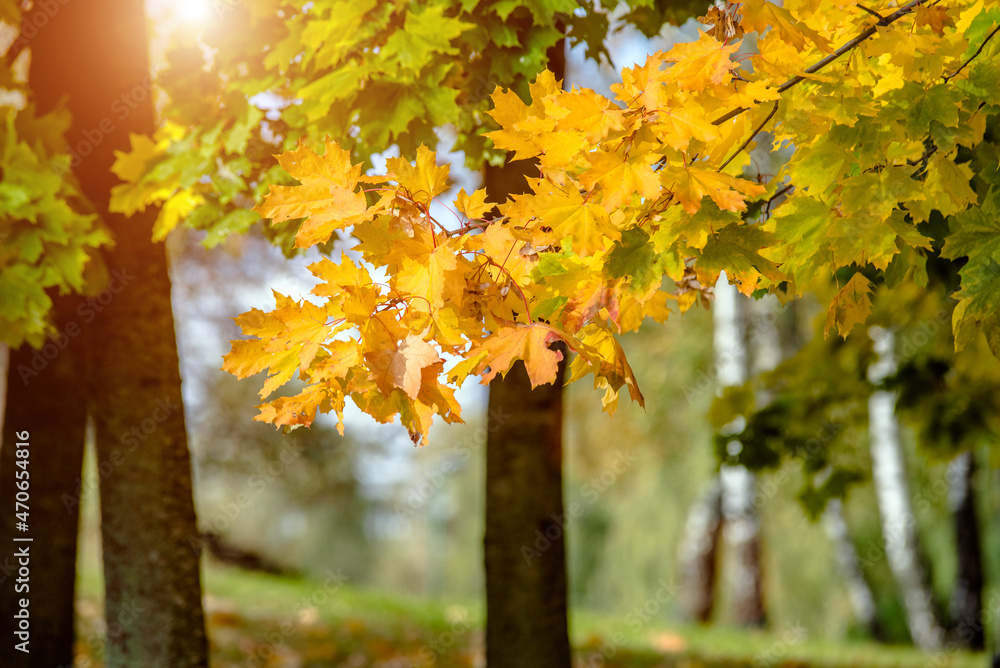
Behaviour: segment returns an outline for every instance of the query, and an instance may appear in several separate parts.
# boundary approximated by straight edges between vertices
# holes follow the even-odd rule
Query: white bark
[[[721,467],[719,477],[722,493],[722,512],[725,523],[724,537],[734,556],[732,573],[733,600],[737,622],[758,626],[764,622],[759,551],[760,530],[755,497],[755,476],[742,465]],[[742,297],[723,274],[715,287],[715,302],[713,306],[713,336],[719,388],[742,385],[748,378],[748,358],[745,342],[746,327],[741,306]],[[742,444],[734,438],[726,446],[731,455],[739,454]],[[737,433],[742,430],[743,424],[733,424],[722,430]]]
[[[882,526],[883,537],[888,564],[902,592],[908,625],[915,645],[926,651],[940,648],[944,638],[944,633],[935,615],[932,595],[921,560],[914,513],[912,509],[895,411],[896,392],[880,389],[873,392],[869,399],[869,425],[873,480]],[[895,371],[894,336],[891,330],[873,326],[869,331],[878,360],[869,367],[868,376],[872,383],[878,384]]]
[[[841,499],[830,499],[824,513],[824,528],[834,545],[837,562],[845,581],[848,595],[857,621],[866,628],[874,629],[876,621],[876,606],[874,596],[860,568],[857,553],[850,537],[849,528],[843,514]]]

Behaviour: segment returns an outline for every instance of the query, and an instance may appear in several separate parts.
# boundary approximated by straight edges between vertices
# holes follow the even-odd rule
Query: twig
[[[943,77],[943,81],[946,83],[951,79],[958,75],[967,65],[981,53],[988,42],[1000,29],[1000,25],[998,25],[984,40],[976,52],[971,56],[956,70],[952,73]]]
[[[751,143],[775,114],[777,112],[780,100],[776,100],[771,110],[768,114],[752,133],[738,148],[718,169],[720,172],[738,155]]]
[[[509,271],[503,266],[497,263],[487,256],[487,262],[496,267],[505,274],[510,282],[521,296],[526,309],[526,313],[529,323],[534,322],[528,301],[525,294],[521,288],[513,278]]]
[[[860,3],[856,3],[856,6],[874,16],[880,20],[884,19],[879,13],[872,9],[871,9]]]

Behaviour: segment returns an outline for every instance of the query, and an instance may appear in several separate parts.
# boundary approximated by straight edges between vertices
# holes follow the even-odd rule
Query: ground
[[[476,607],[422,600],[349,586],[340,575],[331,571],[324,580],[293,579],[260,574],[209,563],[205,573],[206,604],[213,668],[314,668],[378,666],[382,668],[417,668],[429,665],[450,668],[483,666],[482,615]],[[861,643],[837,644],[810,640],[797,628],[755,632],[699,628],[667,623],[648,623],[640,633],[622,617],[579,612],[572,619],[578,668],[713,668],[814,667],[982,668],[989,664],[985,656],[949,651],[929,656],[912,649]],[[97,579],[85,577],[78,602],[79,627],[76,668],[100,668],[104,631]]]

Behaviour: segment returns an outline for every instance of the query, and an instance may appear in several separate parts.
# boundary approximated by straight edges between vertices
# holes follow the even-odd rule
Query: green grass
[[[442,666],[446,668],[482,665],[482,609],[476,604],[449,604],[327,581],[276,577],[210,564],[205,573],[206,604],[214,668],[297,666],[303,668],[338,666]],[[986,656],[955,652],[927,656],[909,647],[890,647],[860,642],[837,643],[806,638],[803,631],[793,628],[758,631],[683,626],[653,617],[645,621],[578,610],[571,619],[577,667],[633,668],[814,667],[985,668]],[[91,637],[98,626],[95,582],[87,581],[82,585],[81,638]],[[90,643],[82,642],[79,651],[98,666]]]

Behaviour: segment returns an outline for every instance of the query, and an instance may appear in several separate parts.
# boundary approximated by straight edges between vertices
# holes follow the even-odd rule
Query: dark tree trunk
[[[490,385],[489,424],[486,459],[486,520],[485,553],[487,601],[486,654],[489,668],[568,668],[571,662],[567,620],[567,583],[565,549],[565,523],[562,493],[562,401],[563,363],[555,384],[541,386],[532,390],[522,362],[518,362],[503,380],[494,380]]]
[[[969,650],[982,651],[985,647],[982,597],[984,581],[979,523],[975,503],[974,481],[975,471],[975,459],[972,452],[964,452],[956,457],[949,468],[953,518],[956,533],[957,573],[951,602],[952,630],[953,640]]]
[[[562,475],[562,429],[564,361],[560,366],[556,382],[532,389],[522,362],[518,362],[503,379],[498,376],[490,385],[486,466],[485,568],[487,604],[486,652],[488,668],[570,668],[571,662],[567,609],[568,581],[566,567]],[[503,167],[486,166],[485,185],[490,201],[501,203],[513,194],[527,192],[526,175],[538,176],[537,166],[530,161],[507,162]],[[565,72],[565,49],[562,41],[548,51],[549,69],[561,80]]]
[[[23,640],[6,633],[0,649],[0,664],[7,668],[52,668],[72,665],[74,637],[74,602],[79,512],[79,482],[81,477],[86,421],[86,409],[81,385],[75,373],[74,357],[80,353],[80,342],[68,339],[68,347],[50,361],[27,345],[11,352],[3,437],[0,452],[0,541],[3,548],[0,569],[3,593],[0,597],[0,615],[5,627],[19,610],[18,599],[29,599],[30,640],[27,654],[14,648]],[[15,474],[27,470],[29,515],[27,532],[15,528]],[[30,572],[27,592],[16,593],[19,564],[14,552],[27,548]],[[56,324],[61,330],[66,321],[67,297],[56,300]],[[16,450],[28,450],[26,467],[17,467]],[[37,374],[31,364],[34,356],[48,362]],[[24,435],[27,431],[27,448],[16,448],[16,444]],[[14,538],[31,538],[31,542],[14,542]]]
[[[111,470],[101,481],[103,555],[106,585],[107,667],[182,668],[208,665],[198,557],[189,546],[189,537],[197,536],[191,486],[191,478],[165,247],[150,241],[155,210],[129,219],[106,211],[111,189],[118,181],[110,171],[115,151],[129,148],[129,133],[150,133],[154,129],[144,10],[142,0],[88,0],[63,4],[31,44],[33,53],[31,77],[40,109],[48,108],[65,95],[74,120],[68,135],[72,151],[81,158],[74,168],[84,192],[110,227],[117,244],[104,254],[112,279],[84,317],[88,348],[89,405],[94,422],[98,461],[110,463]]]
[[[680,568],[684,585],[683,598],[683,608],[689,620],[706,625],[711,619],[714,608],[714,599],[717,577],[719,553],[723,523],[721,485],[717,475],[702,498],[698,500],[689,513],[680,549]]]

